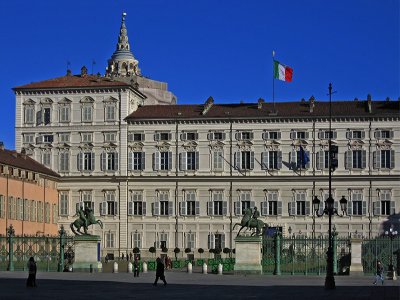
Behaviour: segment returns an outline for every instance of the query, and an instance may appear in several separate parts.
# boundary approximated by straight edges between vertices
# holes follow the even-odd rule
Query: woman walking
[[[156,266],[156,277],[155,281],[153,285],[156,286],[157,286],[158,279],[160,279],[164,282],[164,286],[168,285],[165,279],[164,271],[165,267],[161,259],[158,257],[156,261],[157,265]]]
[[[27,264],[28,271],[29,273],[27,281],[27,287],[36,287],[36,273],[37,271],[36,262],[35,262],[33,257],[30,257],[30,258]]]

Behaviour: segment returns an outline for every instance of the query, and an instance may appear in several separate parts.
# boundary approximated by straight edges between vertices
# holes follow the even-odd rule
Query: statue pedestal
[[[261,254],[262,246],[262,236],[240,236],[235,238],[235,257],[234,274],[262,274],[262,267],[261,263],[262,259],[262,252]]]
[[[362,251],[362,239],[354,238],[352,239],[351,240],[351,259],[350,272],[350,276],[357,276],[364,275],[362,261],[361,257]]]
[[[100,261],[100,237],[96,235],[81,235],[74,237],[74,242],[75,254],[73,266],[73,272],[102,272],[102,264]]]

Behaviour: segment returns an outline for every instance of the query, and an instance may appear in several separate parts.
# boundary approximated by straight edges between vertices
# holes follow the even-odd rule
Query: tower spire
[[[125,23],[125,19],[127,14],[124,11],[122,14],[121,24],[116,49],[112,56],[108,61],[107,74],[116,76],[127,77],[134,75],[140,76],[141,74],[140,70],[138,66],[138,60],[136,60],[131,51]]]

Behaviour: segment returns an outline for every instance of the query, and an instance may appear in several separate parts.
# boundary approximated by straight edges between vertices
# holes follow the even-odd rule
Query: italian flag
[[[285,65],[279,63],[278,61],[274,60],[274,78],[278,79],[283,81],[290,82],[292,81],[293,69]]]

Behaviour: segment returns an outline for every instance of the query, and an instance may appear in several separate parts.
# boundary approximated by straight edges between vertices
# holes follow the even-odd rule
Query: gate
[[[69,267],[73,263],[74,251],[73,245],[74,245],[72,236],[66,236],[63,228],[60,229],[59,236],[14,236],[14,231],[11,225],[7,230],[7,236],[0,236],[0,271],[23,271],[27,270],[27,261],[33,256],[36,262],[38,271],[63,271],[65,267]]]
[[[393,263],[394,268],[399,274],[400,268],[400,237],[398,236],[392,239],[386,236],[382,236],[372,239],[367,239],[362,242],[362,263],[364,271],[364,274],[374,274],[376,271],[376,264],[377,260],[381,261],[386,273],[388,271],[388,267],[391,263],[391,258]]]
[[[326,254],[328,247],[328,237],[321,237],[312,239],[304,236],[294,236],[287,238],[282,238],[279,233],[272,237],[264,237],[263,242],[263,257],[262,261],[263,273],[279,275],[282,274],[320,275],[326,273]],[[334,264],[334,274],[348,274],[350,263],[350,244],[348,239],[339,238],[334,233],[333,238]]]

